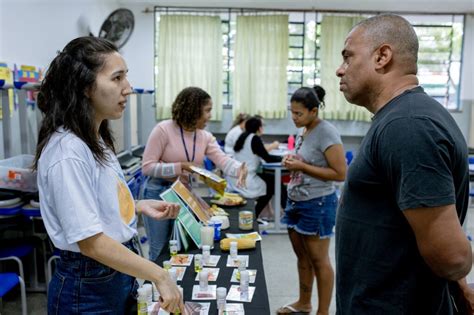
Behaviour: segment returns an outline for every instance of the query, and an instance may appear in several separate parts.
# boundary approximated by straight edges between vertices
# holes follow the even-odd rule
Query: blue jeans
[[[335,193],[305,201],[295,201],[288,199],[287,205],[284,216],[281,220],[282,224],[287,224],[288,228],[292,228],[298,233],[306,235],[318,235],[322,239],[330,237],[334,235],[333,230],[335,223],[336,211],[338,199]]]
[[[55,272],[49,285],[48,298],[48,315],[77,314],[129,314],[132,309],[136,304],[136,293],[138,285],[134,277],[119,272],[79,253],[67,251],[60,251],[60,257]],[[136,252],[131,240],[124,245]]]
[[[143,215],[146,231],[150,246],[149,249],[149,259],[152,261],[156,261],[162,250],[168,247],[169,240],[170,240],[175,220],[174,219],[160,220],[156,220]],[[172,183],[158,178],[150,178],[146,181],[143,195],[144,199],[154,199],[161,200],[160,194],[171,187]]]

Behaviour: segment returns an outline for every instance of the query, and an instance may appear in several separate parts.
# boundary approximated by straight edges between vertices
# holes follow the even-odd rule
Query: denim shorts
[[[65,251],[61,251],[55,272],[49,285],[48,296],[48,314],[122,314],[129,314],[136,304],[136,292],[138,288],[138,284],[134,277],[119,272],[77,252]],[[135,247],[131,240],[123,245],[136,252]]]
[[[304,201],[295,201],[288,199],[287,205],[284,216],[281,220],[281,223],[286,224],[289,229],[293,229],[297,232],[304,235],[319,235],[320,239],[328,238],[334,235],[333,229],[335,225],[336,210],[338,200],[336,194],[332,194]]]

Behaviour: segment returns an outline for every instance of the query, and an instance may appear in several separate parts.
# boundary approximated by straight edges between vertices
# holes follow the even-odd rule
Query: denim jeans
[[[146,231],[150,246],[149,247],[149,259],[154,262],[160,254],[168,245],[169,240],[170,240],[175,220],[174,219],[160,220],[156,220],[143,215]],[[160,194],[171,187],[172,183],[158,178],[149,178],[146,182],[143,195],[144,199],[154,199],[161,200]]]
[[[55,272],[49,285],[48,298],[48,315],[77,314],[129,314],[136,304],[136,293],[138,285],[134,277],[119,272],[94,260],[79,253],[67,251],[60,251],[60,257]],[[131,240],[124,245],[136,252]]]
[[[288,198],[284,216],[281,220],[282,224],[287,224],[288,228],[292,228],[298,233],[306,235],[319,235],[320,239],[328,238],[334,235],[333,229],[335,224],[336,211],[338,200],[335,192],[331,194],[304,201],[294,201]]]

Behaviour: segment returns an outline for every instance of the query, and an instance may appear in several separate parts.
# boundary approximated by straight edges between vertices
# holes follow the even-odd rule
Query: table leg
[[[287,233],[286,227],[282,227],[285,229],[281,229],[280,217],[281,205],[281,168],[275,168],[274,171],[275,180],[274,181],[275,187],[274,192],[275,190],[274,201],[274,229],[265,230],[268,232],[266,233],[277,234],[282,234]]]

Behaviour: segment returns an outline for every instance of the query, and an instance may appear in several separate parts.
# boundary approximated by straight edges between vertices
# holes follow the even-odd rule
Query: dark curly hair
[[[84,93],[95,86],[97,74],[103,67],[107,55],[118,51],[117,47],[107,40],[94,37],[80,37],[69,42],[62,51],[52,61],[41,85],[37,99],[38,107],[44,115],[39,132],[38,140],[33,168],[37,169],[39,159],[43,150],[52,135],[61,126],[72,132],[83,141],[84,141],[91,151],[96,161],[103,164],[108,158],[103,145],[96,134],[93,106]],[[104,119],[99,128],[99,133],[106,146],[115,152],[112,134],[108,126],[108,121]]]
[[[178,125],[187,129],[195,129],[197,120],[202,116],[202,109],[207,103],[211,98],[209,94],[201,88],[195,87],[187,87],[180,92],[177,96],[175,100],[172,105],[172,118]]]

